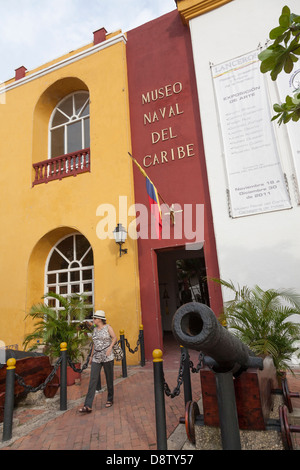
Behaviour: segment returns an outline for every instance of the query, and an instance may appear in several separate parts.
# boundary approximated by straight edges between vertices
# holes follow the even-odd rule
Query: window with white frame
[[[77,91],[65,97],[56,107],[53,112],[50,120],[49,131],[50,135],[49,142],[49,158],[53,158],[75,152],[90,147],[90,110],[89,93],[85,91]]]
[[[46,265],[45,293],[52,292],[62,295],[64,297],[74,294],[83,294],[87,296],[87,301],[90,308],[90,314],[93,310],[94,298],[94,263],[92,247],[84,236],[80,234],[73,234],[59,241],[51,251],[48,259]],[[46,301],[49,306],[58,310],[62,308],[59,301],[53,298],[47,298]]]

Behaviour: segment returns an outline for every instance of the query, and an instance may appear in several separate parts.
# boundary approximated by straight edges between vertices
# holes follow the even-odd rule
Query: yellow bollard
[[[140,345],[141,359],[140,363],[142,367],[145,366],[145,351],[144,340],[144,336],[143,325],[141,324],[139,328],[139,335]]]
[[[164,386],[163,359],[163,354],[160,349],[156,349],[152,351],[153,361],[154,383],[155,405],[156,424],[156,428],[157,450],[167,450],[166,414],[165,409]]]
[[[14,406],[14,392],[15,378],[16,358],[11,358],[7,360],[7,366],[5,394],[4,414],[3,425],[3,441],[11,440],[12,436],[13,412]]]
[[[123,351],[122,368],[122,376],[123,378],[127,377],[127,368],[126,353],[125,342],[125,338],[124,336],[125,332],[123,328],[121,331],[120,329],[120,345]]]
[[[163,357],[163,354],[161,350],[159,349],[155,349],[152,354],[153,358],[153,362],[163,362],[162,355]]]
[[[62,411],[67,410],[67,343],[63,341],[60,345],[60,354],[61,358],[60,371],[60,410]]]
[[[7,370],[10,370],[15,369],[16,365],[16,360],[15,358],[11,358],[7,360]]]

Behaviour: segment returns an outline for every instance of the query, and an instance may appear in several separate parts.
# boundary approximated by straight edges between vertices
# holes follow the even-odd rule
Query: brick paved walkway
[[[12,440],[2,444],[2,450],[10,449],[21,450],[147,450],[156,449],[156,430],[153,373],[153,365],[150,361],[145,367],[136,366],[128,367],[128,378],[121,378],[121,367],[115,367],[115,394],[113,407],[106,409],[105,406],[107,395],[106,391],[100,393],[95,396],[92,413],[83,415],[78,413],[78,409],[84,402],[84,396],[87,390],[89,373],[87,369],[82,375],[81,385],[68,387],[68,410],[64,412],[59,412],[59,397],[54,398],[57,402],[57,409],[48,415],[48,419],[40,415],[41,421],[46,421],[32,430],[30,418],[26,424],[26,413],[23,408],[18,418],[25,423],[24,435],[16,439],[13,438],[20,431],[14,424]],[[179,423],[179,418],[183,416],[185,412],[183,386],[180,395],[176,398],[165,397],[166,413],[167,437],[175,430]],[[164,360],[164,370],[165,380],[172,391],[177,384],[180,356],[180,351],[178,356]],[[199,374],[191,374],[193,399],[198,400],[200,396],[200,383]],[[32,418],[39,410],[28,409],[28,413]],[[197,365],[198,352],[194,359]]]
[[[80,385],[68,386],[68,410],[64,412],[59,411],[59,396],[53,399],[53,410],[46,413],[43,407],[23,409],[15,413],[19,423],[14,424],[12,440],[0,445],[0,450],[137,450],[156,450],[156,430],[153,373],[153,365],[150,361],[145,367],[136,366],[128,367],[128,378],[122,378],[120,366],[115,367],[115,400],[112,408],[106,409],[105,405],[107,395],[105,391],[96,395],[92,413],[85,415],[78,414],[78,409],[83,403],[89,380],[89,370],[84,371]],[[173,398],[165,397],[167,433],[168,438],[177,427],[180,417],[184,416],[184,396],[182,386],[180,396]],[[180,355],[165,356],[164,361],[164,370],[165,380],[172,391],[176,387],[180,357]],[[199,374],[191,374],[193,396],[193,400],[198,400],[201,396],[201,391]],[[289,390],[300,392],[300,373],[298,370],[295,377],[288,375]],[[300,398],[292,399],[295,411],[300,411]],[[191,350],[191,358],[196,366],[199,354]],[[300,434],[295,435],[295,442],[300,449]]]

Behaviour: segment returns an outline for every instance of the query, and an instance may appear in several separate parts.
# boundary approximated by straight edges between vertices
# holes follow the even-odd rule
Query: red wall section
[[[146,172],[167,204],[204,204],[204,250],[208,277],[219,277],[214,234],[210,203],[196,87],[189,30],[182,23],[176,10],[129,32],[128,31],[127,55],[129,86],[129,97],[133,155]],[[162,337],[157,272],[156,250],[183,245],[191,240],[186,240],[184,236],[179,240],[174,238],[171,229],[171,239],[158,240],[150,239],[139,239],[139,261],[142,309],[142,315],[145,337],[146,356],[151,359],[153,349],[162,348]],[[136,203],[141,203],[149,207],[144,177],[134,164],[134,178]],[[222,304],[220,290],[216,285],[209,284],[211,307],[215,312],[219,311]]]

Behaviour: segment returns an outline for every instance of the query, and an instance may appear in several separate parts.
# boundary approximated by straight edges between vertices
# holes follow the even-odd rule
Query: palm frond
[[[229,329],[245,343],[255,352],[260,355],[270,354],[273,358],[274,364],[278,371],[280,367],[288,368],[288,362],[295,351],[294,343],[300,338],[300,324],[292,321],[291,315],[300,315],[300,296],[291,289],[272,289],[264,290],[256,284],[253,288],[245,286],[234,285],[233,281],[228,282],[220,279],[211,278],[213,280],[229,290],[234,294],[233,299],[224,303],[224,309],[222,317]]]
[[[87,335],[88,329],[85,323],[81,323],[86,319],[89,308],[86,302],[86,296],[78,294],[67,297],[62,296],[53,292],[49,292],[43,296],[44,299],[49,298],[54,298],[59,302],[60,308],[58,309],[53,308],[44,303],[39,303],[32,306],[26,317],[30,317],[34,321],[33,326],[34,330],[25,336],[23,344],[26,350],[28,348],[32,349],[36,348],[36,343],[38,339],[41,344],[45,345],[45,352],[54,357],[59,357],[60,353],[60,344],[67,341],[68,347],[68,353],[72,361],[81,356],[80,348],[88,343],[89,339]],[[80,332],[77,325],[80,325]]]

